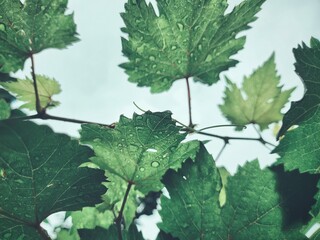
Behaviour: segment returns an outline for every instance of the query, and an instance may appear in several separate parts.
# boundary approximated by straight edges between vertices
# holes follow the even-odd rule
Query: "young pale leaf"
[[[221,186],[219,172],[215,166],[212,158],[202,146],[194,164],[192,161],[186,161],[178,172],[170,171],[164,176],[164,183],[170,194],[170,199],[163,196],[161,199],[162,209],[160,212],[163,222],[159,224],[160,229],[172,234],[175,237],[186,240],[198,240],[227,239],[240,240],[257,239],[261,240],[268,239],[290,239],[301,240],[306,238],[295,229],[288,227],[284,230],[282,224],[283,223],[282,206],[297,196],[292,195],[284,201],[279,195],[276,190],[277,183],[275,174],[268,169],[261,170],[257,161],[247,164],[242,168],[238,172],[235,176],[228,178],[227,193],[227,200],[224,206],[220,209],[219,202],[219,193]]]
[[[73,20],[73,14],[65,15],[68,0],[28,0],[24,1],[16,0],[1,0],[0,17],[0,71],[5,72],[16,71],[23,68],[25,60],[33,54],[37,53],[45,49],[52,48],[62,49],[75,42],[78,41],[76,30],[76,26]]]
[[[23,80],[19,79],[13,82],[0,82],[0,85],[10,92],[16,95],[18,100],[25,102],[20,108],[26,108],[30,110],[35,110],[36,108],[35,92],[32,80],[27,78]],[[39,94],[40,104],[42,108],[51,108],[59,105],[60,103],[52,99],[52,96],[61,92],[61,89],[59,84],[55,79],[51,79],[45,76],[41,75],[36,75],[37,80],[38,94]]]
[[[40,239],[41,230],[40,223],[48,216],[53,213],[61,211],[69,211],[78,210],[86,206],[93,206],[101,201],[101,195],[105,192],[105,188],[101,183],[105,181],[104,172],[100,170],[78,167],[85,162],[94,154],[88,147],[80,146],[76,140],[72,140],[66,135],[54,133],[49,127],[36,125],[35,123],[23,121],[10,121],[12,122],[0,123],[0,130],[1,134],[0,143],[0,167],[1,171],[0,192],[0,239],[8,239],[12,240],[21,239]]]
[[[320,136],[320,109],[317,109],[313,116],[307,120],[303,121],[298,128],[288,131],[285,136],[280,142],[280,143],[272,152],[281,155],[277,162],[283,164],[284,164],[286,170],[292,170],[297,169],[301,172],[320,173],[320,148],[319,144]]]
[[[147,5],[145,0],[129,0],[125,7],[126,11],[122,15],[126,27],[121,30],[128,34],[128,39],[122,38],[123,54],[128,57],[129,61],[120,65],[129,76],[129,81],[134,82],[141,86],[151,87],[151,92],[161,92],[169,89],[175,80],[192,77],[197,81],[210,85],[218,81],[220,73],[235,65],[239,61],[229,58],[243,48],[245,41],[245,37],[236,38],[237,34],[249,28],[248,24],[256,19],[255,15],[265,0],[245,0],[239,5],[235,7],[231,13],[225,14],[228,5],[226,0],[195,0],[191,1],[181,0],[172,1],[164,0],[157,0],[159,17],[151,4]]]
[[[242,88],[240,89],[228,79],[227,80],[228,85],[225,91],[224,104],[219,106],[221,110],[228,120],[230,120],[233,124],[242,125],[246,125],[250,123],[258,124],[261,130],[267,129],[269,124],[282,120],[283,115],[281,114],[281,110],[287,102],[291,94],[294,89],[283,91],[281,91],[282,86],[279,86],[280,78],[277,74],[274,56],[274,53],[268,60],[249,77],[245,77],[244,79]],[[241,130],[242,128],[238,126],[237,130]]]
[[[111,239],[109,240],[119,239],[117,229],[115,225],[113,225],[107,230],[99,227],[93,230],[83,229],[78,230],[81,240],[92,240]],[[140,231],[139,233],[135,225],[136,224],[131,224],[131,225],[128,231],[123,231],[122,239],[125,240],[144,240],[143,236],[142,235]]]
[[[123,179],[127,183],[131,183],[135,185],[135,189],[141,191],[144,195],[151,191],[157,191],[162,190],[163,186],[160,180],[165,172],[170,168],[176,169],[181,166],[181,162],[190,157],[194,156],[198,149],[199,143],[195,141],[179,144],[184,139],[186,134],[179,133],[181,128],[176,126],[174,121],[172,120],[170,112],[159,112],[155,113],[147,112],[142,115],[134,114],[132,119],[122,116],[114,129],[111,129],[96,125],[90,124],[86,124],[82,125],[81,136],[81,142],[92,146],[96,156],[91,160],[110,174],[113,174]]]
[[[0,98],[0,120],[6,119],[10,117],[10,112],[11,110],[9,105],[5,100]]]
[[[290,127],[294,125],[298,125],[302,122],[310,119],[319,108],[320,102],[320,41],[312,37],[311,42],[311,47],[309,47],[304,43],[296,49],[293,50],[296,61],[295,66],[296,72],[301,78],[304,84],[305,88],[305,95],[301,100],[296,102],[292,102],[291,107],[284,117],[283,121],[283,125],[280,130],[278,134],[278,138],[283,135]]]
[[[77,229],[93,229],[97,227],[101,227],[107,229],[114,223],[115,219],[119,212],[124,198],[128,183],[121,178],[113,175],[107,179],[111,182],[107,183],[108,191],[102,198],[104,202],[100,204],[95,207],[88,207],[84,208],[80,211],[73,212],[71,215],[72,216],[73,226]],[[123,218],[124,224],[128,229],[132,222],[139,204],[137,200],[138,198],[143,196],[138,190],[131,189],[127,198],[126,206],[123,212]]]

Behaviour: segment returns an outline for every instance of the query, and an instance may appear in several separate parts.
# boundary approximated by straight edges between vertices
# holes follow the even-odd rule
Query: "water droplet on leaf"
[[[144,173],[145,169],[144,167],[140,167],[139,169],[142,173],[143,171]]]
[[[156,168],[160,166],[160,163],[157,161],[153,161],[151,164],[152,167]]]
[[[155,61],[156,58],[154,56],[150,56],[149,59],[151,61]]]

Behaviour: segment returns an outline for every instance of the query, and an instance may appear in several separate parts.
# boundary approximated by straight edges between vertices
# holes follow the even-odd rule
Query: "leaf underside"
[[[242,88],[240,89],[227,78],[228,85],[225,91],[224,104],[219,106],[222,112],[231,123],[242,126],[252,123],[259,125],[261,130],[267,129],[269,124],[282,120],[283,116],[281,110],[287,102],[291,94],[294,89],[282,91],[282,86],[279,86],[280,78],[277,74],[274,56],[274,53],[269,59],[250,76],[244,78]],[[237,127],[236,130],[242,130],[242,127]]]
[[[304,43],[296,49],[293,50],[296,61],[295,66],[296,72],[300,77],[304,84],[305,88],[305,95],[301,100],[296,102],[292,102],[291,106],[289,110],[285,115],[283,119],[283,124],[278,134],[278,138],[283,135],[290,127],[295,125],[299,125],[303,122],[311,118],[318,111],[320,104],[320,42],[318,39],[312,38],[310,42],[310,48]]]
[[[227,195],[227,200],[224,206],[220,209],[219,200],[219,192],[221,189],[220,177],[216,167],[215,167],[211,156],[202,148],[197,157],[195,163],[191,161],[186,161],[178,172],[170,171],[164,176],[164,183],[170,194],[170,199],[163,197],[161,198],[162,208],[160,212],[163,222],[159,224],[160,229],[165,231],[180,239],[188,240],[203,239],[201,240],[224,239],[244,240],[251,239],[274,239],[275,235],[279,239],[294,239],[298,240],[305,239],[303,235],[298,232],[296,226],[282,229],[283,218],[282,211],[282,207],[285,203],[280,198],[275,188],[277,184],[275,174],[268,169],[262,170],[260,169],[257,161],[248,163],[237,172],[233,177],[229,177],[226,193]]]
[[[105,187],[101,184],[105,179],[103,171],[95,169],[83,168],[78,168],[82,163],[87,162],[92,155],[92,151],[88,147],[80,146],[76,140],[72,140],[66,135],[54,133],[49,127],[37,125],[31,122],[13,121],[5,123],[0,123],[0,130],[1,134],[0,143],[0,167],[1,171],[0,192],[1,192],[0,199],[1,204],[0,209],[0,239],[10,239],[15,240],[24,237],[27,239],[41,239],[35,228],[40,228],[40,223],[51,214],[56,212],[78,210],[86,206],[92,206],[102,201],[100,197],[105,191]]]

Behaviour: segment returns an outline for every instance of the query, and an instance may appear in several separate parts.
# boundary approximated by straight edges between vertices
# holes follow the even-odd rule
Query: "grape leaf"
[[[26,103],[19,107],[22,108],[26,108],[30,110],[35,110],[36,108],[35,92],[32,80],[28,78],[23,80],[19,79],[13,82],[0,82],[0,85],[10,92],[16,95],[18,100],[26,102]],[[57,101],[52,100],[52,96],[61,92],[61,89],[59,84],[55,79],[51,79],[45,76],[41,75],[36,75],[37,81],[38,93],[41,107],[46,109],[47,108],[51,108],[59,105],[60,103]]]
[[[73,226],[78,229],[86,228],[87,229],[93,229],[97,227],[101,227],[107,229],[114,223],[115,219],[119,212],[124,198],[128,183],[122,179],[112,174],[108,179],[110,181],[107,185],[108,189],[108,192],[102,196],[104,202],[100,204],[95,207],[87,207],[82,209],[82,211],[76,211],[71,214],[73,222]],[[143,196],[139,191],[132,189],[127,197],[126,206],[123,212],[124,224],[128,229],[135,216],[136,210],[139,204],[137,198]]]
[[[150,191],[157,191],[162,190],[163,186],[160,180],[164,173],[170,168],[176,169],[181,166],[181,162],[189,157],[193,157],[197,151],[199,144],[195,141],[179,144],[185,138],[186,134],[179,133],[181,128],[176,126],[174,121],[171,118],[171,112],[159,112],[155,113],[147,112],[141,115],[134,114],[132,120],[122,115],[114,130],[93,124],[86,124],[82,125],[81,136],[81,142],[92,146],[96,156],[90,159],[102,169],[106,170],[109,175],[115,175],[123,179],[125,182],[134,184],[136,189],[146,194]]]
[[[320,231],[319,233],[320,225],[320,214],[319,214],[310,221],[307,225],[302,228],[301,232],[307,236],[309,238],[307,239],[315,240],[319,240],[320,238]]]
[[[33,54],[38,53],[45,49],[52,48],[62,49],[79,40],[77,37],[76,26],[73,20],[73,14],[68,15],[64,15],[67,7],[67,0],[27,0],[23,3],[19,0],[1,0],[0,17],[0,61],[1,71],[4,72],[16,71],[23,68],[25,60]]]
[[[157,240],[180,240],[177,238],[172,237],[172,235],[170,234],[165,233],[164,231],[160,231],[156,239]]]
[[[287,132],[285,136],[280,142],[278,146],[272,152],[280,155],[280,157],[277,161],[278,164],[284,164],[286,170],[292,170],[297,169],[301,172],[320,173],[320,148],[319,144],[320,134],[320,109],[318,109],[311,118],[302,122],[299,127],[294,129]]]
[[[296,61],[295,66],[296,72],[301,78],[304,84],[305,88],[305,95],[301,100],[296,102],[292,102],[291,106],[289,110],[285,115],[283,119],[283,124],[278,134],[277,138],[285,134],[285,133],[290,127],[294,125],[298,125],[302,122],[307,120],[311,118],[315,112],[319,109],[320,101],[320,41],[314,38],[312,38],[310,42],[311,47],[309,47],[304,43],[296,49],[293,50]]]
[[[164,177],[164,183],[170,195],[170,200],[164,196],[161,198],[162,208],[160,212],[163,222],[159,224],[160,229],[180,239],[189,240],[204,239],[231,239],[236,240],[259,239],[294,239],[298,240],[305,239],[297,230],[292,228],[282,229],[282,207],[285,203],[279,196],[275,189],[277,183],[276,178],[274,173],[268,169],[261,170],[257,161],[249,162],[243,167],[232,177],[228,177],[227,194],[227,201],[221,209],[219,203],[219,192],[221,189],[220,177],[217,169],[214,165],[213,160],[202,145],[194,163],[189,160],[184,163],[181,169],[177,172],[170,169]]]
[[[107,190],[100,182],[105,181],[104,172],[100,170],[80,167],[78,166],[87,161],[93,155],[92,150],[84,146],[80,146],[76,140],[72,140],[66,135],[54,133],[49,127],[36,125],[35,123],[24,121],[8,121],[0,123],[0,130],[1,134],[0,143],[0,168],[2,173],[0,177],[0,239],[10,239],[14,240],[19,239],[23,236],[27,239],[44,239],[39,237],[43,230],[41,229],[40,224],[46,217],[55,212],[78,210],[86,206],[93,206],[101,201],[101,195]]]
[[[158,17],[151,3],[147,5],[145,0],[129,0],[125,7],[125,11],[122,15],[126,27],[121,30],[128,34],[128,39],[122,38],[123,54],[128,57],[129,61],[120,65],[129,76],[129,81],[136,83],[140,86],[146,86],[151,87],[151,92],[162,92],[169,89],[175,80],[183,78],[194,77],[195,81],[199,81],[205,84],[211,85],[219,80],[220,73],[236,65],[238,61],[229,58],[243,48],[245,41],[245,36],[236,38],[237,34],[249,28],[248,24],[256,19],[255,15],[265,0],[245,0],[233,9],[231,13],[225,14],[228,5],[226,0],[197,0],[191,1],[181,0],[175,1],[157,0],[159,15]]]
[[[10,112],[11,110],[9,105],[5,100],[0,98],[0,120],[6,119],[10,117]]]
[[[85,207],[80,211],[76,211],[71,214],[72,218],[73,227],[80,229],[85,228],[89,229],[93,229],[97,227],[97,226],[105,228],[107,228],[114,223],[114,216],[112,212],[113,211],[109,211],[101,212],[96,208],[92,207]]]
[[[243,85],[241,89],[238,88],[236,84],[233,83],[227,78],[228,85],[225,91],[224,104],[220,105],[219,106],[221,110],[228,120],[234,124],[243,126],[249,124],[249,123],[258,124],[261,130],[267,129],[269,124],[282,120],[283,116],[280,111],[287,102],[294,88],[286,91],[282,91],[282,86],[278,86],[281,78],[277,74],[274,53],[266,62],[249,76],[244,78]],[[243,128],[239,126],[236,130],[242,130]]]
[[[113,225],[107,230],[99,227],[93,230],[83,229],[78,230],[81,240],[90,240],[113,239],[119,239],[118,237],[118,233],[115,225]],[[139,233],[135,225],[136,224],[131,224],[131,225],[128,231],[123,231],[122,239],[125,240],[144,240],[143,236],[142,235],[140,231]]]

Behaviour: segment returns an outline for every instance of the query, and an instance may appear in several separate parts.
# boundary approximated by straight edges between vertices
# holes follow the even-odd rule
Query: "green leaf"
[[[279,164],[284,164],[286,170],[292,170],[297,169],[301,172],[320,173],[320,148],[319,144],[320,136],[320,129],[319,125],[320,119],[320,109],[315,112],[313,116],[307,120],[301,123],[299,127],[294,129],[287,132],[285,136],[280,142],[280,143],[272,152],[281,155],[277,162]]]
[[[97,227],[97,226],[105,228],[107,228],[114,223],[114,216],[112,212],[113,211],[108,211],[100,212],[97,208],[91,207],[86,207],[79,211],[74,212],[71,214],[72,218],[72,222],[74,227],[78,229],[85,228],[89,229],[93,229]]]
[[[57,235],[57,239],[55,240],[80,240],[80,237],[79,236],[76,228],[72,227],[71,229],[62,229]]]
[[[6,119],[10,117],[10,112],[11,110],[9,105],[5,100],[0,98],[0,120]]]
[[[274,53],[266,62],[249,76],[244,78],[243,85],[241,89],[238,88],[236,84],[232,83],[228,78],[227,81],[228,85],[225,91],[224,104],[219,106],[221,110],[228,120],[233,124],[244,126],[251,123],[258,124],[261,130],[267,129],[269,124],[282,120],[283,116],[281,110],[287,102],[294,88],[286,91],[282,91],[282,86],[279,86],[280,78],[277,74],[274,56]],[[237,127],[236,130],[242,130],[242,127]]]
[[[62,49],[73,43],[78,41],[76,30],[76,26],[73,20],[73,14],[65,15],[68,0],[27,0],[23,3],[19,0],[1,0],[0,17],[0,64],[2,72],[16,71],[23,68],[25,60],[32,55],[40,52],[45,49],[52,48]]]
[[[39,237],[40,223],[51,214],[60,211],[74,211],[86,206],[93,206],[101,201],[101,195],[107,190],[100,182],[105,181],[104,172],[96,169],[80,168],[78,166],[87,161],[93,154],[91,150],[87,147],[79,145],[77,140],[72,140],[66,135],[54,133],[49,127],[36,125],[35,123],[24,121],[10,121],[12,122],[0,123],[0,130],[1,134],[0,143],[0,167],[1,171],[0,192],[0,239],[10,239],[14,240],[19,239],[23,236],[27,239],[43,239]]]
[[[146,86],[151,87],[151,92],[162,92],[169,89],[175,80],[192,77],[197,81],[210,85],[218,81],[220,73],[236,65],[238,61],[229,58],[243,48],[245,41],[245,36],[236,38],[237,34],[249,28],[248,24],[256,19],[255,15],[265,0],[245,0],[233,9],[231,13],[225,14],[228,5],[226,0],[196,0],[192,1],[178,0],[174,1],[162,0],[157,0],[159,17],[151,4],[147,5],[145,0],[129,0],[125,7],[126,12],[122,14],[126,27],[121,30],[128,34],[128,39],[122,38],[123,54],[128,57],[129,61],[120,65],[129,76],[129,81],[136,83],[140,86]]]
[[[294,227],[285,229],[282,228],[283,219],[282,212],[282,207],[285,203],[279,196],[275,189],[277,183],[275,174],[268,169],[262,170],[260,169],[257,161],[249,162],[233,176],[228,178],[227,193],[227,202],[221,209],[219,205],[219,193],[221,186],[219,173],[212,160],[212,158],[202,146],[194,164],[190,159],[184,163],[181,169],[177,172],[171,170],[167,172],[164,178],[164,183],[170,194],[170,199],[163,196],[161,199],[162,209],[160,212],[163,222],[159,224],[160,229],[171,234],[175,237],[186,240],[195,240],[200,239],[204,240],[221,239],[245,240],[252,239],[294,239],[298,240],[305,239]]]
[[[36,108],[35,92],[32,80],[28,78],[23,80],[19,79],[13,82],[0,82],[0,85],[10,92],[16,95],[18,100],[25,102],[20,108],[26,108],[30,110],[35,110]],[[52,99],[52,96],[61,92],[61,89],[59,84],[55,79],[51,79],[45,76],[41,75],[36,76],[37,81],[38,93],[41,107],[46,109],[47,108],[51,108],[59,105],[60,103]]]
[[[165,233],[164,231],[160,231],[156,239],[157,240],[180,240],[177,238],[172,237],[172,235],[170,234]]]
[[[81,240],[90,240],[113,239],[119,239],[118,236],[117,230],[115,224],[108,229],[108,230],[101,228],[97,228],[93,230],[83,229],[78,230]],[[135,225],[136,224],[131,224],[131,225],[128,231],[123,231],[122,239],[125,240],[144,240],[143,236],[142,235],[140,231],[139,233]]]
[[[86,228],[87,229],[93,229],[97,227],[101,227],[107,229],[114,223],[115,219],[119,212],[124,198],[128,183],[122,179],[112,174],[108,179],[110,181],[107,185],[108,189],[108,192],[102,196],[103,202],[95,207],[88,207],[84,208],[80,211],[73,212],[71,215],[72,217],[73,227],[80,229]],[[129,193],[127,199],[125,208],[123,212],[123,217],[124,224],[128,229],[135,216],[136,211],[139,205],[138,198],[143,196],[139,191],[132,189]]]
[[[169,168],[176,169],[181,166],[181,162],[195,154],[197,152],[199,144],[195,141],[179,144],[185,138],[186,134],[179,133],[181,128],[176,126],[174,121],[172,120],[170,112],[159,112],[155,113],[147,112],[142,115],[133,114],[133,120],[122,115],[114,130],[97,125],[89,124],[82,125],[81,136],[81,142],[92,146],[96,156],[92,158],[92,161],[108,172],[108,176],[112,174],[118,176],[127,183],[133,183],[136,189],[146,194],[150,191],[157,191],[162,190],[163,186],[160,180],[164,174]]]
[[[320,214],[319,214],[310,221],[307,225],[302,228],[301,232],[307,236],[309,238],[307,239],[315,240],[319,240],[320,238]]]
[[[320,102],[320,41],[314,38],[312,38],[310,43],[311,47],[309,47],[304,43],[296,49],[293,50],[296,61],[295,66],[297,75],[298,74],[303,81],[305,88],[305,95],[301,100],[296,102],[292,102],[291,107],[285,115],[283,120],[283,124],[278,134],[278,138],[283,135],[291,126],[295,125],[299,125],[303,122],[311,118],[319,108]]]

